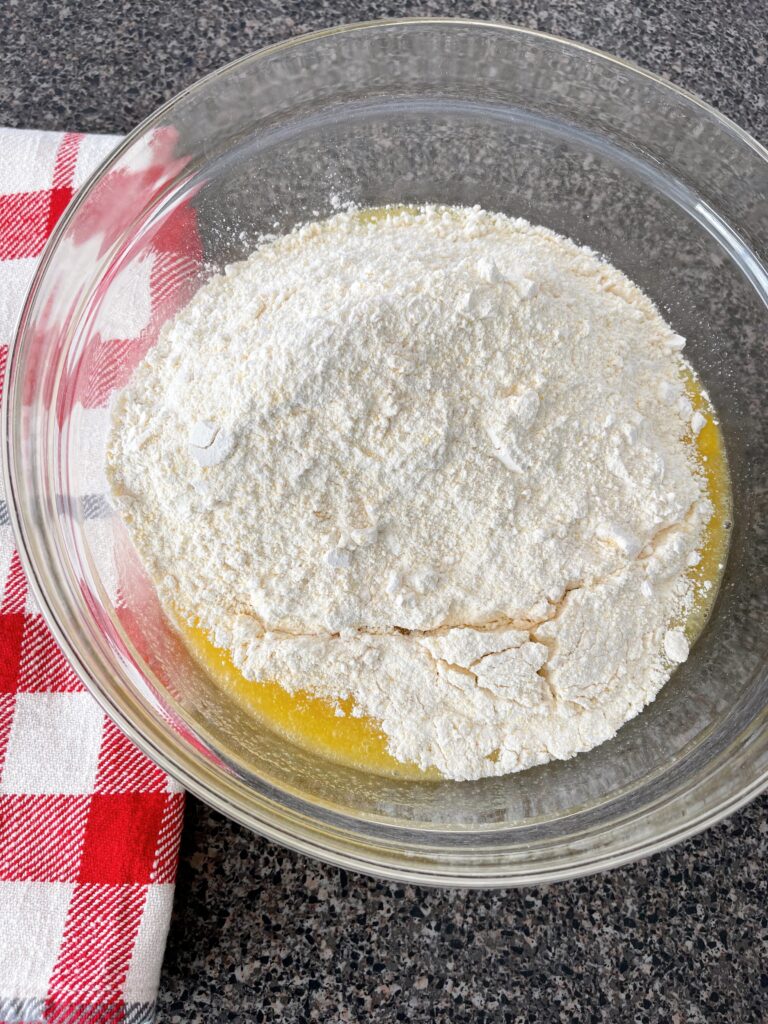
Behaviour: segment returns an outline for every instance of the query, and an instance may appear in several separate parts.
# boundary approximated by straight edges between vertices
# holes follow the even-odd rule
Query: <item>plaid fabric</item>
[[[141,754],[103,714],[61,654],[30,595],[13,543],[7,508],[0,493],[0,903],[0,1022],[38,1022],[48,1024],[97,1024],[151,1021],[171,907],[184,795],[164,773]],[[114,138],[0,130],[0,381],[4,370],[7,347],[26,290],[47,237],[78,186],[115,143]],[[163,275],[159,257],[153,282],[147,281],[144,304],[154,306],[156,291],[167,301],[175,272]]]

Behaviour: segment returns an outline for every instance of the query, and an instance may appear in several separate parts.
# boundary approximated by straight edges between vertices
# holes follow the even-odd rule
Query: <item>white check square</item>
[[[7,195],[49,189],[52,185],[56,153],[62,138],[61,132],[22,132],[11,129],[0,129],[0,180],[3,194]]]
[[[74,884],[43,882],[4,882],[0,883],[0,976],[3,986],[2,999],[22,1003],[27,1000],[45,999],[51,974],[56,964]]]
[[[1,794],[84,794],[92,792],[95,784],[104,718],[103,713],[89,693],[22,693],[17,696],[16,707],[0,787]]]
[[[117,145],[121,140],[121,136],[107,135],[85,135],[81,141],[78,154],[73,183],[75,189],[80,188],[96,167]]]
[[[28,289],[38,262],[36,257],[0,260],[0,346],[9,344],[15,333],[18,318]]]

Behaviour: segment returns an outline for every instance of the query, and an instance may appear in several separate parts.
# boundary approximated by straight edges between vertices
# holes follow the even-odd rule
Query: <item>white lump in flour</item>
[[[459,780],[501,774],[594,748],[650,702],[688,649],[681,625],[694,599],[686,574],[711,512],[689,442],[692,410],[684,388],[683,340],[667,326],[650,300],[619,271],[552,231],[476,209],[426,208],[366,215],[350,210],[271,241],[208,282],[166,328],[115,404],[107,465],[115,501],[165,601],[227,649],[246,678],[354,702],[354,713],[379,719],[393,755]]]

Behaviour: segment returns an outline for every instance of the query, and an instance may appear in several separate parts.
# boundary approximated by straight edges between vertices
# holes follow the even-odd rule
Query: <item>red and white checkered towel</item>
[[[37,1022],[48,1024],[141,1024],[151,1020],[170,915],[183,809],[183,794],[163,772],[141,754],[105,716],[58,650],[27,587],[14,546],[6,504],[0,491],[0,899],[0,1023]],[[26,290],[47,237],[75,191],[116,142],[116,138],[0,129],[0,382],[4,369],[7,349]]]

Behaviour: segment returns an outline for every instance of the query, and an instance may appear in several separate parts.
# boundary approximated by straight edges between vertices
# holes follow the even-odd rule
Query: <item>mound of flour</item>
[[[593,253],[541,227],[474,209],[429,208],[373,214],[345,212],[262,245],[251,257],[210,280],[171,322],[115,403],[107,460],[114,499],[165,603],[200,625],[250,679],[354,701],[354,713],[380,719],[392,755],[459,780],[501,774],[594,748],[650,702],[688,649],[680,627],[694,600],[687,574],[711,511],[690,439],[700,425],[683,388],[683,343],[637,286]]]

